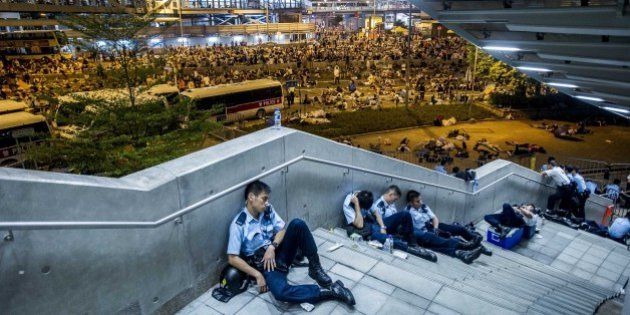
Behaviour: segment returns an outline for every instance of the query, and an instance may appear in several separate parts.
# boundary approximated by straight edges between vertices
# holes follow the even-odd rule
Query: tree
[[[103,53],[113,53],[120,62],[122,72],[121,79],[129,94],[129,102],[133,108],[136,104],[137,89],[142,81],[142,66],[136,61],[140,54],[150,48],[144,37],[148,29],[157,17],[155,13],[158,8],[154,8],[143,15],[125,12],[124,8],[112,7],[109,12],[102,14],[73,14],[62,16],[59,20],[60,24],[80,33],[82,37],[81,45],[96,54]],[[168,4],[169,0],[164,6]]]

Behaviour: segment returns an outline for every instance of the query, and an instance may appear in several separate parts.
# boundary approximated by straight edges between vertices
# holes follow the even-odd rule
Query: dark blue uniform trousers
[[[394,236],[394,248],[406,251],[408,247],[408,242],[414,237],[413,232],[413,222],[410,213],[406,211],[398,212],[386,218],[382,218],[385,225],[387,234],[380,233],[380,226],[377,224],[373,224],[371,238],[383,243],[387,240],[387,235],[398,235],[403,236],[404,240]]]
[[[503,206],[502,212],[498,214],[490,214],[484,216],[484,220],[494,227],[498,227],[502,225],[508,227],[521,227],[525,225],[524,219],[518,214],[517,214],[510,204],[505,203]]]
[[[460,242],[455,238],[444,238],[437,235],[431,231],[424,231],[419,229],[415,229],[414,232],[416,239],[421,246],[429,248],[441,252],[450,256],[454,255],[457,248],[457,244]]]
[[[307,258],[317,254],[317,248],[313,237],[308,227],[305,222],[299,219],[294,219],[289,224],[287,228],[282,242],[276,252],[276,263],[289,267],[293,261],[299,248]],[[275,270],[273,271],[265,271],[264,276],[269,290],[276,300],[284,302],[295,303],[301,303],[305,302],[312,303],[317,303],[320,299],[320,289],[318,285],[289,285],[287,281],[287,273]]]
[[[450,224],[448,224],[440,222],[438,225],[438,229],[445,232],[449,233],[452,236],[459,236],[463,238],[464,240],[469,241],[473,239],[474,238],[474,234],[470,231],[464,227],[460,225]],[[428,229],[431,231],[433,230],[432,226]]]

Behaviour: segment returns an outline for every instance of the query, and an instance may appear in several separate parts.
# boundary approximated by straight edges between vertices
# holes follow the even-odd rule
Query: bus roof
[[[13,113],[9,113],[0,115],[0,130],[8,129],[22,126],[34,124],[40,122],[46,122],[45,117],[41,115],[36,115],[26,112],[15,112]]]
[[[149,95],[161,95],[165,94],[178,93],[178,89],[175,85],[169,84],[158,84],[152,86],[143,93],[144,94],[145,93]]]
[[[0,114],[2,114],[19,111],[23,111],[28,108],[27,107],[26,103],[20,101],[8,100],[0,100]]]
[[[281,87],[281,83],[279,81],[268,79],[259,79],[257,80],[252,80],[240,82],[241,83],[224,84],[208,87],[187,90],[180,94],[194,99],[219,95],[230,94],[245,91],[267,88],[274,87]]]

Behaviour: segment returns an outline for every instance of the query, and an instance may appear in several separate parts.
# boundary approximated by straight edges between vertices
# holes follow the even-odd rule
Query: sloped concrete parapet
[[[276,129],[268,128],[121,178],[108,178],[0,168],[0,230],[4,234],[12,229],[13,241],[0,242],[0,306],[4,312],[20,314],[56,314],[81,313],[108,314],[120,312],[145,313],[171,313],[185,305],[216,282],[220,269],[225,263],[228,224],[242,206],[242,185],[259,176],[272,187],[271,202],[285,219],[301,218],[307,221],[311,229],[336,226],[342,222],[341,203],[346,194],[355,189],[368,189],[379,195],[387,185],[397,184],[405,191],[412,188],[421,191],[425,199],[443,220],[471,221],[499,208],[503,202],[543,202],[550,189],[537,173],[502,160],[495,161],[478,169],[479,187],[474,194],[470,183],[411,164],[287,128]],[[596,196],[589,204],[589,213],[600,217],[607,200]],[[181,215],[171,217],[183,209],[187,210]],[[48,224],[46,230],[35,223]]]

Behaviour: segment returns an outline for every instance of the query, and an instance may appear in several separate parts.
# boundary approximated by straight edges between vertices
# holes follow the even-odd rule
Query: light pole
[[[269,23],[269,0],[267,0],[266,3],[266,26],[267,38],[267,42],[271,41],[270,40]]]
[[[179,11],[178,9],[179,17],[180,35],[183,39],[184,36],[183,23],[182,15],[183,5],[183,0],[180,0],[179,5]]]
[[[475,54],[474,58],[473,69],[471,77],[472,87],[473,94],[474,96],[475,86],[475,75],[478,57],[478,53],[479,49],[476,45],[475,47]],[[469,108],[468,110],[469,118],[471,118],[472,102],[470,99],[468,99],[469,103]]]
[[[370,30],[372,33],[374,26],[375,28],[374,17],[376,13],[376,0],[373,0],[373,13],[371,17],[370,18]]]
[[[409,23],[408,27],[407,48],[406,73],[406,88],[405,107],[409,107],[409,100],[411,84],[410,81],[411,63],[411,59],[412,25],[412,4],[409,0]]]

